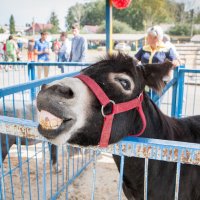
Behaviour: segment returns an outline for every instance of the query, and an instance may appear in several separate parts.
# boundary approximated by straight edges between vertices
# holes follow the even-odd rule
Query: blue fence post
[[[110,0],[106,0],[106,51],[110,53],[112,53],[112,47],[113,49],[112,42],[112,5]]]
[[[174,69],[173,78],[177,80],[176,81],[174,85],[173,84],[172,93],[172,103],[171,112],[171,116],[174,117],[176,116],[176,112],[177,102],[176,104],[177,100],[177,91],[178,87],[177,89],[178,76],[178,72],[180,67],[178,67]]]
[[[176,117],[180,118],[182,116],[183,102],[184,86],[184,71],[180,69],[184,69],[186,67],[184,66],[180,66],[178,73],[178,79],[177,86],[178,84],[177,88],[178,86],[177,101],[177,106]]]
[[[29,81],[35,80],[36,79],[35,74],[35,67],[33,62],[29,62],[31,63],[28,63],[28,73]],[[32,88],[34,89],[31,89],[31,100],[33,101],[36,97],[36,88]]]

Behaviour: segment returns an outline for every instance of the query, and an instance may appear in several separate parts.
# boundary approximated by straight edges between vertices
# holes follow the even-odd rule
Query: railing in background
[[[185,69],[185,67],[184,66],[180,66],[174,70],[174,77],[166,86],[159,97],[159,95],[154,95],[152,98],[154,102],[159,103],[160,100],[160,109],[167,115],[179,118],[186,116],[198,115],[200,112],[200,94],[200,81],[200,70],[196,69]]]
[[[21,63],[15,62],[0,62],[1,69],[0,70],[0,88],[6,87],[12,85],[23,83],[25,83],[29,81],[28,72],[27,62],[19,62]]]
[[[200,113],[200,69],[180,69],[179,72],[179,76],[178,87],[179,85],[178,94],[177,113],[176,117],[190,116],[195,115],[199,115]]]
[[[79,71],[84,68],[90,65],[92,63],[85,63],[65,62],[47,62],[43,63],[35,62],[0,62],[0,67],[1,65],[0,72],[0,88],[6,87],[22,83],[26,83],[29,81],[38,79],[37,78],[37,70],[38,66],[45,66],[49,67],[49,73],[48,77],[50,77],[61,74],[61,69],[58,67],[63,67],[64,69],[64,73],[70,73]]]
[[[172,117],[178,116],[177,105],[178,107],[177,103],[179,102],[180,96],[178,96],[180,88],[179,89],[180,85],[179,74],[180,69],[184,69],[186,67],[184,66],[180,66],[176,68],[175,68],[173,72],[173,77],[167,84],[162,91],[162,93],[158,95],[155,92],[151,93],[151,97],[154,102],[158,105],[163,112],[164,113],[170,116],[174,116]]]

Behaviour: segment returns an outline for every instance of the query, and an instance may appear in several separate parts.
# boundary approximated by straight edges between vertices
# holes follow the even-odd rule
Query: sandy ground
[[[118,199],[118,182],[119,174],[116,166],[113,160],[111,155],[107,154],[103,154],[99,156],[99,157],[96,164],[96,179],[95,184],[94,199],[97,200],[114,200]],[[90,164],[90,166],[74,181],[72,185],[69,186],[68,192],[68,196],[69,200],[89,200],[92,198],[92,194],[93,172],[93,164]],[[59,196],[58,200],[64,200],[66,197],[66,191],[65,191]],[[126,199],[122,191],[122,200]]]
[[[59,173],[55,173],[52,167],[50,167],[49,160],[49,156],[48,147],[46,150],[45,155],[40,151],[42,150],[42,144],[40,143],[36,145],[37,152],[38,152],[36,160],[35,153],[35,146],[33,145],[28,147],[28,154],[27,151],[26,146],[22,146],[21,152],[22,162],[24,162],[21,168],[18,167],[19,161],[17,154],[17,147],[15,144],[10,150],[10,160],[6,158],[3,165],[3,169],[5,176],[3,180],[3,199],[12,199],[13,196],[16,200],[24,199],[30,199],[30,197],[34,200],[39,198],[44,200],[44,193],[47,199],[50,199],[63,184],[68,178],[71,179],[73,175],[81,168],[81,162],[84,162],[89,159],[89,154],[86,152],[76,151],[75,155],[68,158],[68,154],[65,149],[63,157],[60,149],[59,158],[59,166],[61,170]],[[66,193],[69,200],[90,200],[93,194],[96,200],[105,200],[118,199],[118,182],[119,174],[111,155],[107,154],[102,154],[97,157],[97,161],[90,164],[73,183],[69,185],[68,190],[64,190],[57,199],[61,200],[66,198]],[[93,174],[94,170],[94,165],[96,170],[95,182],[95,192],[92,194],[92,189],[94,178]],[[13,170],[10,175],[9,167],[16,170]],[[44,187],[44,176],[46,183],[46,187]],[[27,156],[31,161],[26,162]],[[122,193],[123,200],[126,199]],[[46,160],[44,163],[44,155]],[[45,177],[44,174],[44,168],[45,170]]]

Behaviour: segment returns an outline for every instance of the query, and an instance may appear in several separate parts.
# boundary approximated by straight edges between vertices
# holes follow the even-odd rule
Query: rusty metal
[[[38,123],[28,120],[21,119],[17,119],[12,117],[0,116],[0,132],[4,134],[7,134],[22,137],[39,140],[46,141],[46,139],[40,135],[37,129]]]
[[[155,139],[135,138],[126,139],[114,145],[109,145],[108,148],[101,148],[97,146],[93,147],[82,147],[85,149],[91,149],[97,151],[114,154],[118,155],[122,155],[130,157],[149,158],[147,159],[161,160],[173,162],[178,162],[186,164],[200,165],[200,144],[189,143],[173,141],[159,140]],[[13,135],[23,137],[40,140],[47,141],[46,139],[39,134],[37,129],[38,123],[28,120],[18,119],[10,117],[0,116],[0,127],[1,133]],[[81,146],[75,145],[79,147]]]
[[[186,164],[200,165],[200,146],[199,144],[187,143],[187,144],[182,142],[172,141],[161,140],[160,144],[156,144],[157,140],[152,139],[151,138],[151,143],[148,143],[148,139],[142,138],[131,138],[131,140],[129,141],[122,141],[116,144],[112,145],[110,145],[106,148],[101,148],[97,146],[93,146],[87,147],[92,150],[118,155],[122,155],[130,157],[136,157],[149,159],[160,160],[179,163],[178,162]],[[72,145],[74,146],[79,147],[81,146],[77,145]],[[85,146],[80,148],[86,148]],[[154,145],[152,142],[155,141]]]

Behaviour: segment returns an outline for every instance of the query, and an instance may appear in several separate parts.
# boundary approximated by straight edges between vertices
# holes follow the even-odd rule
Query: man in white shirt
[[[71,43],[67,37],[67,36],[66,32],[62,32],[60,36],[61,44],[61,46],[58,52],[58,62],[68,62],[70,57],[71,47]],[[61,67],[61,72],[64,73],[64,68],[63,66],[59,66],[60,69]]]

